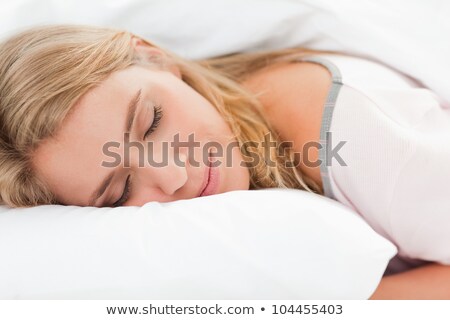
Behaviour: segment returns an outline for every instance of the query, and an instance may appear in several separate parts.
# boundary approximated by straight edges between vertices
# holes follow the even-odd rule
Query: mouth
[[[202,188],[198,196],[199,197],[212,195],[216,193],[219,185],[219,168],[215,166],[216,167],[212,167],[211,160],[211,153],[209,153],[208,162],[208,166],[206,170],[205,169],[205,174],[204,181],[202,185]]]

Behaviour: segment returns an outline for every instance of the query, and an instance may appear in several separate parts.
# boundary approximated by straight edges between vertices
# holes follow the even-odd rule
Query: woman
[[[425,259],[410,259],[400,231],[392,232],[385,210],[403,210],[402,196],[393,187],[400,182],[389,179],[407,170],[402,155],[394,152],[399,147],[411,158],[423,139],[408,133],[424,125],[426,131],[431,123],[440,129],[447,140],[450,126],[449,114],[438,106],[417,101],[429,102],[432,96],[407,77],[368,60],[331,53],[296,49],[248,54],[240,54],[203,61],[187,61],[127,32],[101,28],[74,26],[50,26],[31,29],[9,39],[0,46],[0,114],[2,123],[0,157],[0,196],[2,203],[12,206],[31,206],[41,204],[58,204],[88,206],[142,205],[150,201],[171,201],[215,194],[234,190],[276,187],[305,189],[338,200],[359,212],[375,230],[398,245],[401,254],[394,271],[423,264]],[[444,285],[428,284],[427,276],[450,277],[449,267],[432,264],[384,278],[373,298],[450,298],[450,291]],[[396,103],[408,96],[413,107],[407,109]],[[380,90],[380,83],[400,91],[390,92]],[[368,148],[367,141],[384,137]],[[442,176],[450,177],[447,170]]]

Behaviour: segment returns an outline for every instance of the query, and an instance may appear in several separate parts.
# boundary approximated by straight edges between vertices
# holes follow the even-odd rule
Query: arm
[[[450,266],[435,263],[431,263],[424,266],[420,267],[404,272],[389,276],[384,277],[381,281],[378,287],[374,293],[370,298],[371,300],[392,299],[420,299],[424,300],[431,299],[450,299]]]

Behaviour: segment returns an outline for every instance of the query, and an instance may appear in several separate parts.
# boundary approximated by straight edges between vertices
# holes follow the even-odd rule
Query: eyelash
[[[162,109],[160,105],[156,105],[154,108],[154,119],[152,124],[145,134],[144,137],[144,139],[148,137],[151,133],[153,133],[160,123],[160,121],[163,115]]]
[[[150,128],[146,131],[144,135],[144,139],[148,137],[150,134],[154,132],[159,125],[163,115],[163,113],[162,109],[160,105],[156,105],[158,106],[154,106],[154,119]],[[124,190],[122,195],[119,200],[118,200],[111,206],[116,207],[123,205],[128,199],[129,194],[131,189],[130,175],[129,174],[126,181]]]
[[[128,200],[129,193],[131,189],[130,186],[131,186],[130,177],[132,175],[128,175],[125,185],[124,191],[122,195],[119,200],[115,202],[112,206],[115,207],[121,206],[123,204]]]

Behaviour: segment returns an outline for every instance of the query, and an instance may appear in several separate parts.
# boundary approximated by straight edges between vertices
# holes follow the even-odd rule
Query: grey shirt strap
[[[334,199],[335,197],[331,187],[329,168],[331,165],[331,161],[327,164],[327,150],[332,148],[330,138],[330,130],[332,119],[334,109],[339,92],[342,85],[342,78],[339,69],[330,61],[318,56],[308,56],[297,59],[297,61],[311,62],[319,64],[327,68],[331,75],[332,81],[323,110],[320,134],[320,139],[321,149],[319,149],[320,170],[324,193],[325,196]]]

